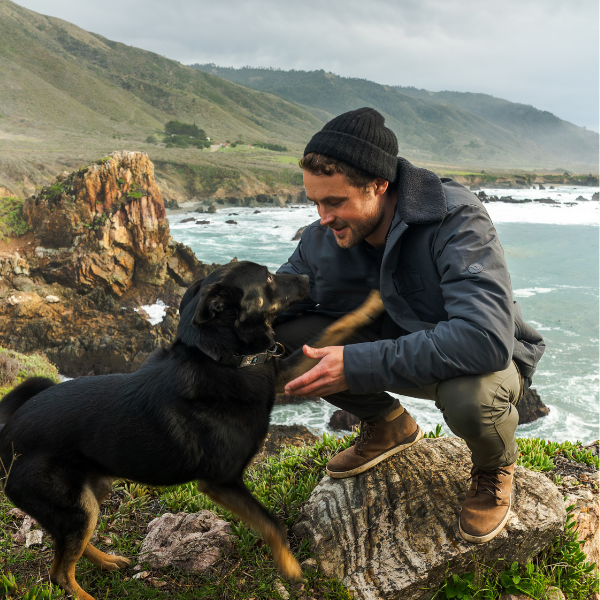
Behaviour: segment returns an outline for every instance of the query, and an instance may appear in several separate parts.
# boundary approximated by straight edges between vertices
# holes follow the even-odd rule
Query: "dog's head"
[[[203,330],[207,333],[214,331],[223,334],[227,331],[232,332],[247,347],[247,351],[262,351],[273,343],[272,322],[277,315],[304,298],[309,293],[309,277],[302,275],[272,274],[266,267],[247,261],[226,264],[218,268],[202,280],[192,284],[184,296],[180,306],[181,321],[178,328],[177,337],[190,346],[191,337],[198,337],[190,332]]]

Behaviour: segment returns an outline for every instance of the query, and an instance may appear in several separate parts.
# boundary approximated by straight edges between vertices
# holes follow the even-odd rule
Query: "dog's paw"
[[[114,565],[114,569],[110,569],[113,570],[121,569],[125,568],[131,564],[131,560],[127,558],[120,556],[112,555],[108,555],[110,562]]]

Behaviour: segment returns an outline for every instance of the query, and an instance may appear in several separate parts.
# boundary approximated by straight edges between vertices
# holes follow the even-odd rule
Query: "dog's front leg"
[[[281,575],[288,579],[295,580],[301,578],[301,569],[296,559],[287,546],[287,541],[285,533],[276,521],[268,512],[250,493],[240,477],[239,481],[232,482],[227,484],[219,484],[203,481],[198,483],[199,490],[204,493],[213,501],[238,516],[241,520],[260,534],[272,550],[274,560]]]
[[[359,329],[370,324],[385,311],[379,290],[372,290],[364,303],[355,310],[337,320],[325,330],[318,339],[310,344],[312,348],[321,348],[343,344]],[[276,393],[280,394],[284,392],[285,385],[290,381],[304,374],[316,365],[320,361],[301,355],[292,365],[285,360],[279,362],[279,370],[276,382]]]

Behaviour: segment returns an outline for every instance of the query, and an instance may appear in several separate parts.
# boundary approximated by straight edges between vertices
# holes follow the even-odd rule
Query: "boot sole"
[[[496,537],[504,528],[510,514],[512,503],[512,494],[511,494],[509,506],[507,512],[502,520],[490,533],[480,536],[474,536],[463,531],[460,522],[460,517],[459,515],[458,523],[460,536],[466,541],[476,544],[486,543]]]
[[[418,442],[423,436],[422,430],[418,427],[417,437],[410,443],[398,445],[386,451],[360,466],[348,471],[335,472],[326,468],[326,472],[329,477],[338,479],[351,477],[367,471],[379,463],[393,455],[402,451]]]

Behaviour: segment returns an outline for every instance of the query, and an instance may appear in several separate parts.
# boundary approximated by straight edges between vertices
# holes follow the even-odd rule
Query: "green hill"
[[[0,186],[15,191],[27,191],[58,171],[122,148],[147,150],[156,160],[210,165],[220,160],[215,156],[208,158],[197,149],[186,152],[170,152],[159,146],[143,146],[148,135],[162,134],[165,123],[174,119],[197,124],[212,140],[278,143],[299,151],[322,122],[307,112],[278,97],[242,87],[216,76],[193,69],[154,53],[125,45],[85,31],[60,19],[43,16],[6,0],[0,0],[0,179]]]
[[[598,134],[573,125],[545,111],[485,95],[450,92],[434,93],[413,88],[391,87],[360,79],[340,77],[324,71],[290,71],[249,68],[233,69],[206,64],[193,67],[247,87],[277,95],[310,112],[321,120],[326,120],[337,114],[363,106],[371,106],[381,111],[386,117],[386,122],[399,138],[401,153],[413,159],[494,166],[498,168],[517,167],[529,169],[544,168],[576,168],[597,170],[598,154]]]

